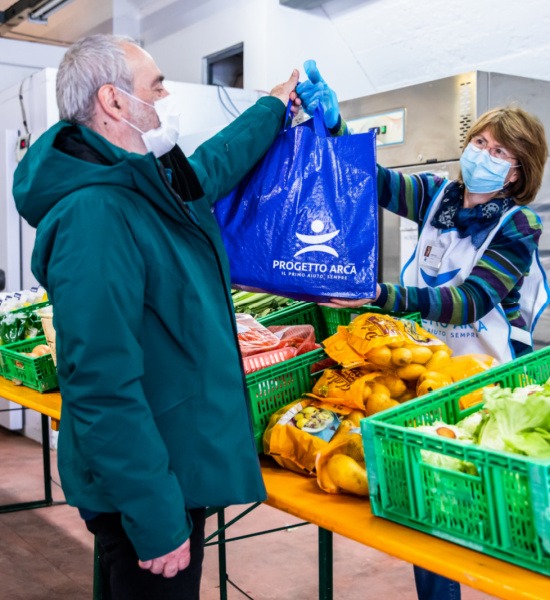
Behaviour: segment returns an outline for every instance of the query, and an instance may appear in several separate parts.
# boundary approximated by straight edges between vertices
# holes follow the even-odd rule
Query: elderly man
[[[37,231],[31,269],[52,300],[57,338],[58,373],[63,402],[58,457],[62,486],[69,504],[78,507],[88,527],[97,537],[105,584],[104,599],[198,599],[203,554],[205,507],[262,501],[265,494],[249,420],[246,385],[242,372],[231,300],[227,259],[210,206],[240,181],[269,148],[283,124],[286,104],[296,99],[297,71],[212,139],[205,143],[187,160],[177,145],[178,125],[162,75],[151,56],[130,39],[99,35],[82,39],[68,50],[57,73],[57,96],[61,120],[35,142],[15,172],[14,195],[19,212]]]

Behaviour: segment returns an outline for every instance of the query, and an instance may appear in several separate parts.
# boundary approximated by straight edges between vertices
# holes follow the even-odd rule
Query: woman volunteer
[[[376,299],[348,300],[334,299],[331,304],[344,307],[359,306],[368,302],[390,311],[420,311],[426,329],[441,337],[457,354],[484,352],[504,362],[532,350],[532,332],[537,319],[548,302],[549,290],[538,256],[538,244],[542,229],[540,217],[527,206],[533,201],[540,187],[548,151],[544,128],[537,118],[518,107],[507,107],[492,110],[482,115],[472,126],[466,137],[465,148],[460,160],[461,172],[458,180],[448,180],[429,173],[407,175],[378,165],[378,201],[380,206],[416,222],[420,229],[420,236],[414,252],[402,271],[402,285],[383,283],[378,286]],[[297,87],[305,112],[312,112],[320,103],[331,120],[330,127],[335,130],[335,113],[339,130],[346,129],[340,120],[336,97],[321,77],[313,61],[308,61],[305,68],[311,78]]]
[[[378,205],[418,223],[420,232],[417,247],[401,272],[401,285],[382,283],[378,285],[376,299],[346,300],[332,299],[330,305],[338,307],[357,307],[369,302],[387,311],[419,311],[422,317],[424,327],[444,341],[457,354],[486,353],[504,362],[533,350],[532,333],[537,320],[549,301],[549,288],[538,255],[538,245],[542,230],[541,218],[526,205],[532,203],[541,184],[548,151],[544,129],[539,119],[518,107],[505,107],[491,110],[481,116],[472,126],[466,137],[464,150],[460,159],[461,173],[456,181],[428,173],[408,175],[378,165]],[[305,66],[309,79],[298,86],[297,91],[306,112],[310,114],[320,105],[323,109],[327,127],[332,131],[346,132],[346,128],[340,117],[336,95],[326,84],[313,61],[306,61]],[[414,567],[418,594],[421,600],[457,599],[461,596],[458,583]]]

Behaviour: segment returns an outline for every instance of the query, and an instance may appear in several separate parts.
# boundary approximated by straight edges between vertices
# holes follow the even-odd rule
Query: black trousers
[[[204,531],[206,515],[205,509],[194,509],[189,511],[193,526],[191,537],[191,561],[189,566],[172,578],[166,578],[161,575],[156,575],[139,567],[137,555],[121,524],[121,517],[119,513],[106,513],[86,522],[87,529],[96,536],[101,573],[101,586],[102,600],[200,600],[200,585],[204,552]]]

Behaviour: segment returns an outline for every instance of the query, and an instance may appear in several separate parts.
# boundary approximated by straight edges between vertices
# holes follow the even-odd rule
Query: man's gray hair
[[[97,34],[83,38],[72,45],[66,52],[58,70],[56,81],[56,93],[60,119],[89,126],[93,118],[97,93],[104,84],[112,84],[130,93],[133,91],[133,75],[127,63],[123,44],[131,43],[137,45],[135,41],[128,37],[102,34]]]

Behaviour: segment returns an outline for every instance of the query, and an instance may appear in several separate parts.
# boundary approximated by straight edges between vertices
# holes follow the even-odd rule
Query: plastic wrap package
[[[271,417],[263,436],[264,453],[273,457],[276,462],[287,469],[300,473],[312,475],[315,470],[315,463],[317,452],[326,446],[337,430],[344,415],[336,411],[318,407],[312,399],[303,398],[283,407],[274,413]]]
[[[31,305],[46,302],[48,299],[45,289],[41,286],[37,286],[29,289],[12,292],[0,292],[0,314],[11,312],[19,309],[26,308]]]
[[[37,311],[31,310],[32,306],[26,308],[0,315],[0,345],[5,345],[42,335],[42,323]]]
[[[43,287],[39,286],[38,287],[14,292],[4,292],[0,293],[0,345],[4,345],[13,343],[42,335],[42,324],[40,318],[37,313],[38,309],[47,305],[48,301],[47,295]]]
[[[300,325],[278,326],[268,326],[268,330],[278,337],[284,347],[295,347],[298,355],[314,350],[321,346],[315,342],[315,330],[313,325]]]
[[[277,337],[250,315],[243,313],[236,313],[237,333],[241,354],[243,358],[263,352],[274,350],[281,347],[280,339]]]
[[[317,483],[322,490],[328,493],[349,493],[361,496],[368,496],[369,491],[361,432],[359,426],[360,419],[365,416],[361,411],[354,411],[342,421],[337,431],[329,443],[316,454],[316,467]]]
[[[243,356],[243,363],[245,374],[249,374],[321,347],[315,341],[315,331],[312,325],[298,325],[296,326],[270,326],[266,329],[280,341],[278,345],[275,349],[269,350],[261,350],[260,352]],[[248,349],[246,344],[245,351]],[[239,321],[244,322],[242,318]]]
[[[290,347],[286,347],[243,357],[243,365],[245,374],[247,375],[269,367],[294,357],[297,356],[297,352],[295,348]]]
[[[366,366],[353,369],[330,368],[325,370],[314,386],[312,391],[318,398],[326,403],[341,405],[354,409],[364,410],[366,402],[372,393],[371,386],[381,375],[381,371],[374,371]]]

